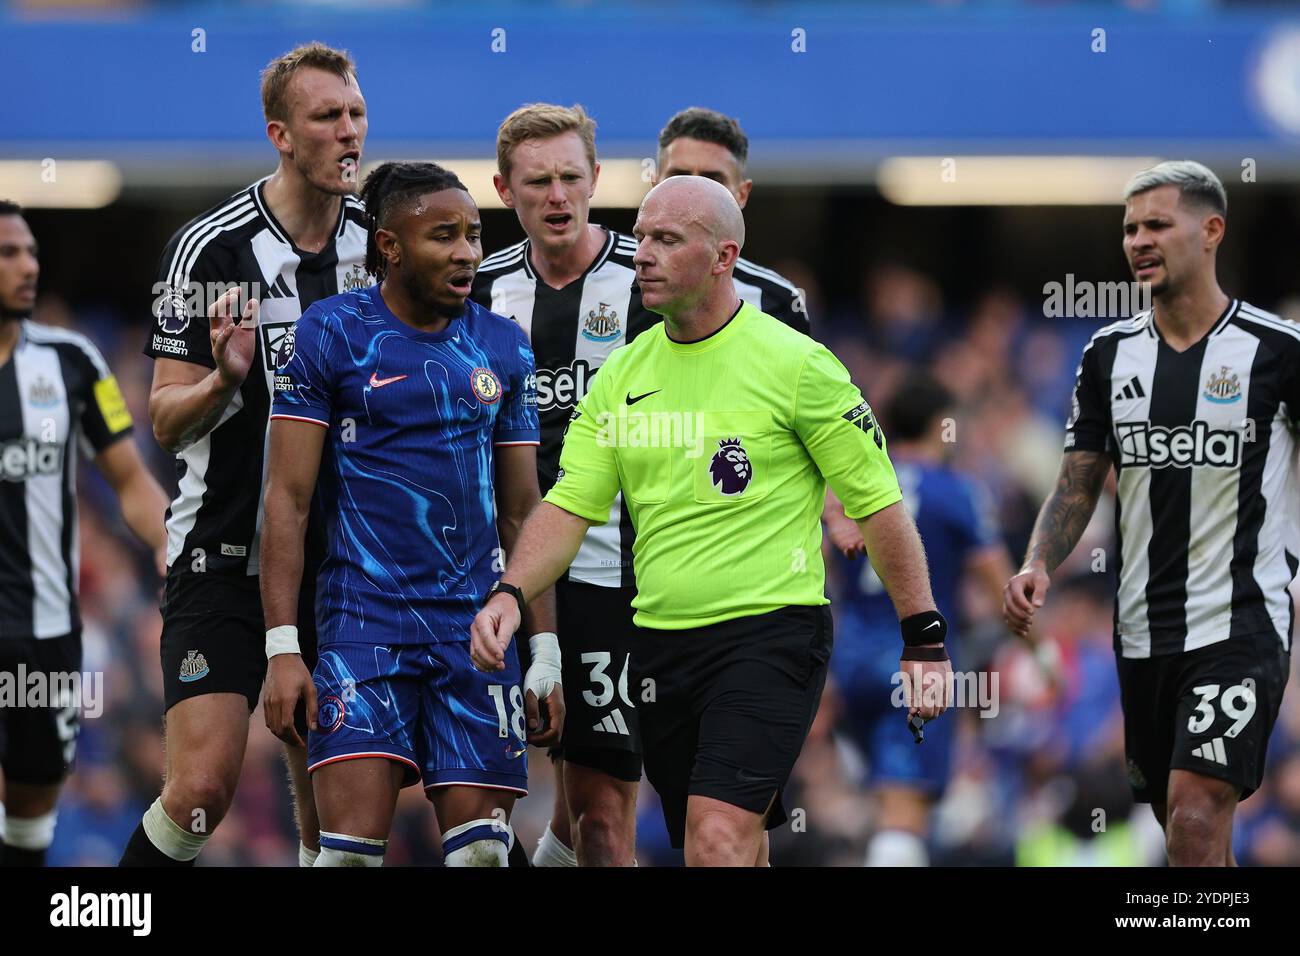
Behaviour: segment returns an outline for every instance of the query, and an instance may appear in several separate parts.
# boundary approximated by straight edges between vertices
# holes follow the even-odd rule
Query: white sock
[[[309,848],[304,844],[300,843],[298,851],[298,867],[312,867],[320,854],[320,850],[313,850]]]
[[[53,841],[57,816],[57,809],[41,816],[28,818],[8,816],[4,822],[3,840],[5,844],[20,849],[32,851],[47,850]]]
[[[508,848],[512,839],[512,828],[495,818],[475,820],[449,829],[442,834],[444,857],[444,865],[448,867],[508,867]]]
[[[548,825],[538,843],[537,849],[533,856],[532,862],[535,867],[576,867],[578,864],[575,851],[563,843],[554,833]]]
[[[209,835],[192,833],[177,825],[166,813],[161,803],[161,799],[157,798],[146,811],[142,821],[145,832],[151,843],[161,852],[172,859],[182,862],[193,860],[207,842]]]
[[[321,831],[320,836],[321,849],[313,864],[314,867],[382,867],[387,841]]]
[[[865,862],[867,867],[921,867],[929,865],[927,848],[924,840],[916,834],[902,830],[883,830],[876,833],[870,840]]]
[[[317,867],[382,867],[384,854],[368,854],[339,850],[323,846],[312,866]]]

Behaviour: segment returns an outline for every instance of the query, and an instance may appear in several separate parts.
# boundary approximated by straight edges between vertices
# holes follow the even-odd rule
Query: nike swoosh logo
[[[635,397],[631,396],[630,391],[627,395],[625,403],[629,406],[633,405],[643,399],[662,391],[662,389],[658,389]]]
[[[408,378],[406,374],[383,379],[377,379],[377,373],[372,372],[369,382],[369,385],[374,388],[378,388]]]
[[[935,626],[939,626],[940,622],[935,621],[923,628],[923,632]]]

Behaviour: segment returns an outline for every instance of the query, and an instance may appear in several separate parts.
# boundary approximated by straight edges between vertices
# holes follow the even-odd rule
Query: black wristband
[[[907,617],[900,622],[900,626],[904,645],[909,647],[919,645],[945,642],[948,624],[941,614],[936,610],[924,612]]]
[[[488,592],[485,604],[489,601],[498,593],[505,593],[513,596],[517,601],[522,619],[526,612],[526,602],[522,589],[498,579],[491,587]]]
[[[950,660],[945,647],[933,647],[905,646],[901,655],[901,661],[936,662]]]

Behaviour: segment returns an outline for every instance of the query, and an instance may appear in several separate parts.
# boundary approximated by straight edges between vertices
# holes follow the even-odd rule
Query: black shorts
[[[43,706],[27,706],[26,690],[32,687],[30,676],[37,673],[45,675],[44,686],[50,687],[55,675],[79,673],[82,665],[82,641],[79,632],[60,637],[43,639],[28,638],[0,640],[0,672],[23,699],[0,702],[0,767],[7,782],[35,785],[59,784],[72,769],[80,726],[80,701],[61,680],[66,695]],[[29,680],[18,680],[25,675]]]
[[[1136,802],[1166,803],[1170,770],[1180,769],[1223,780],[1239,786],[1241,800],[1251,795],[1262,783],[1267,744],[1280,707],[1289,672],[1289,654],[1274,633],[1236,637],[1192,651],[1141,659],[1117,658],[1125,731],[1125,744],[1130,785]]]
[[[637,713],[635,686],[629,683],[629,656],[636,629],[632,622],[635,588],[607,587],[563,580],[556,583],[557,623],[562,651],[562,680],[566,708],[562,745],[551,754],[629,782],[639,781],[641,774],[641,737]]]
[[[659,794],[673,847],[684,847],[688,796],[708,796],[759,814],[767,812],[766,827],[772,829],[787,821],[781,795],[816,714],[824,687],[832,645],[832,621],[829,606],[791,606],[770,613],[682,631],[638,629],[632,655],[632,677],[641,692],[639,708],[646,775]]]
[[[161,651],[166,711],[185,699],[215,693],[237,693],[245,696],[250,712],[257,707],[266,670],[265,629],[257,576],[173,571],[167,579],[161,606],[163,621]],[[299,643],[307,670],[313,670],[318,656],[314,606],[316,573],[305,573],[299,600]],[[306,733],[305,715],[300,704],[297,722],[301,733]]]

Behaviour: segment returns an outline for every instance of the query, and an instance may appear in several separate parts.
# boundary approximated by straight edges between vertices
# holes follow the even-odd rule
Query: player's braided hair
[[[377,229],[386,227],[395,210],[421,195],[453,188],[468,191],[454,173],[434,163],[426,162],[388,162],[380,165],[367,176],[359,194],[368,212],[365,269],[378,279],[382,279],[387,271],[387,263],[379,250],[376,240]]]

